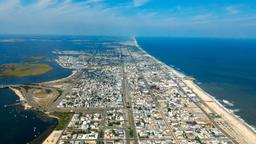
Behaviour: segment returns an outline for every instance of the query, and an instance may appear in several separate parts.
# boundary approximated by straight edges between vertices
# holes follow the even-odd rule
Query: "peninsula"
[[[211,96],[194,83],[193,79],[185,75],[157,60],[146,52],[137,44],[136,39],[104,42],[106,50],[63,51],[53,52],[57,55],[56,62],[62,67],[73,70],[73,74],[66,78],[49,82],[26,85],[14,85],[8,86],[18,94],[22,103],[28,108],[36,109],[44,112],[53,117],[58,117],[59,123],[57,127],[43,143],[48,144],[56,143],[60,144],[71,143],[84,143],[88,144],[105,143],[111,144],[120,143],[146,144],[150,143],[161,144],[170,144],[174,143],[181,144],[194,143],[219,144],[254,144],[256,141],[256,131],[219,103],[215,98]]]

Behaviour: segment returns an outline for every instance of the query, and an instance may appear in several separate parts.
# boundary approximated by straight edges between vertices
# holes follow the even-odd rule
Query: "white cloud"
[[[133,4],[135,7],[139,7],[149,2],[151,0],[133,0]]]
[[[228,6],[224,9],[230,14],[238,14],[240,12],[236,7],[232,6]]]
[[[150,0],[134,0],[133,3],[129,2],[129,8],[126,3],[116,6],[111,6],[107,5],[105,0],[87,0],[77,3],[72,2],[72,0],[39,0],[35,3],[27,5],[22,5],[19,0],[0,0],[0,34],[9,33],[42,34],[73,34],[96,35],[166,35],[171,34],[173,35],[190,34],[190,35],[210,32],[214,28],[215,28],[214,32],[224,32],[222,29],[228,28],[237,27],[234,31],[238,30],[242,31],[244,29],[238,29],[239,25],[245,27],[246,24],[256,23],[255,17],[250,19],[242,19],[242,16],[232,15],[225,15],[221,16],[211,11],[203,11],[199,10],[195,12],[194,8],[188,9],[178,6],[175,8],[180,12],[176,13],[163,13],[156,11],[142,10],[135,8],[147,3]],[[234,14],[237,7],[227,8],[227,10]],[[256,30],[250,26],[251,33],[256,32]]]
[[[97,3],[105,1],[103,0],[88,0],[85,2],[90,3]]]
[[[14,7],[19,6],[19,0],[6,0],[8,1],[4,0],[2,1],[0,1],[0,12],[3,11],[7,11],[14,8]]]
[[[42,8],[44,8],[50,5],[50,3],[51,5],[53,1],[51,0],[37,0],[39,1],[35,4],[39,7]]]

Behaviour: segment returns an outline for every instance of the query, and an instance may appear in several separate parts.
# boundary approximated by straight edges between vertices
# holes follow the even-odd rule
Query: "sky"
[[[225,37],[256,38],[256,0],[0,0],[0,34],[55,34],[59,35],[63,34],[68,35],[100,35],[133,36],[170,36],[193,37]]]

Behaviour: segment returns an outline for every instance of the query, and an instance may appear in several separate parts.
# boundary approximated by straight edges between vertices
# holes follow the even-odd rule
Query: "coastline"
[[[24,95],[22,94],[21,90],[19,90],[13,87],[10,87],[8,88],[14,92],[16,96],[18,96],[20,103],[21,101],[22,106],[24,106],[24,109],[27,110],[31,108],[32,108],[27,102],[27,100],[26,100]]]
[[[63,130],[56,130],[56,125],[55,127],[42,142],[42,144],[53,144],[57,143],[59,139],[63,132]],[[43,84],[41,85],[48,84],[52,84],[61,82],[69,79],[76,75],[78,72],[77,70],[73,70],[71,74],[69,76],[59,79],[51,81],[39,83],[37,84]],[[48,112],[44,112],[44,114],[46,114],[49,118],[53,118],[59,120],[59,117],[56,116],[51,114]],[[57,86],[59,85],[55,86],[53,87],[59,87]]]
[[[135,38],[134,41],[135,46],[145,53],[147,56],[153,59],[157,62],[162,65],[166,68],[170,70],[173,74],[182,79],[183,82],[200,98],[206,105],[212,111],[219,115],[232,127],[234,131],[241,138],[234,138],[237,140],[242,140],[242,142],[245,142],[249,144],[254,144],[256,141],[256,130],[245,121],[241,118],[233,113],[232,111],[228,109],[224,106],[214,97],[209,94],[195,83],[193,79],[188,79],[188,76],[180,72],[172,67],[167,65],[149,54],[142,48],[139,45],[136,40]]]
[[[37,138],[35,138],[32,142],[32,143],[36,142],[35,143],[39,142],[45,144],[53,144],[57,143],[58,140],[62,133],[62,130],[55,130],[55,127],[57,126],[50,126],[44,133]],[[9,87],[10,90],[14,92],[17,97],[18,95],[19,100],[24,108],[24,110],[28,110],[32,108],[27,102],[24,96],[21,91],[22,90],[18,90],[18,89],[13,87]],[[49,118],[56,119],[58,120],[59,118],[56,116],[52,115],[48,112],[42,112]]]
[[[57,143],[57,142],[63,131],[64,130],[55,130],[55,125],[54,128],[52,128],[51,127],[46,131],[48,132],[43,132],[46,134],[39,136],[39,141],[38,138],[35,139],[31,142],[36,141],[45,144],[50,144]],[[28,104],[26,99],[22,92],[22,89],[20,89],[13,87],[7,87],[13,92],[14,92],[17,97],[18,97],[21,104],[24,108],[24,110],[28,110],[32,108],[33,107]],[[73,70],[71,74],[69,76],[59,79],[51,81],[39,83],[36,84],[52,84],[64,81],[69,79],[76,75],[79,72],[75,70]],[[47,117],[55,119],[60,119],[56,116],[52,115],[48,112],[43,112]],[[42,139],[41,137],[46,137]]]
[[[244,124],[249,128],[256,134],[256,129],[252,126],[250,125],[244,120],[239,116],[235,114],[232,110],[227,108],[222,104],[221,103],[220,101],[216,99],[216,98],[205,91],[200,87],[193,81],[192,81],[194,86],[201,90],[202,91],[207,95],[221,107],[226,110],[229,114],[231,114],[237,119]]]
[[[33,129],[34,127],[34,133],[37,136],[33,135],[34,136],[25,143],[29,143],[34,144],[38,143],[42,143],[49,135],[55,129],[56,125],[56,121],[54,117],[50,117],[45,113],[32,108],[33,107],[28,104],[26,99],[23,93],[23,89],[19,89],[19,87],[8,87],[8,91],[9,89],[15,98],[16,97],[15,103],[13,105],[15,106],[17,105],[21,105],[21,107],[18,107],[19,110],[16,109],[16,111],[22,111],[23,114],[20,116],[24,119],[29,119],[27,120],[36,119],[40,121],[40,123],[48,123],[44,130],[36,130],[40,133],[35,133],[35,129],[37,128],[37,125],[32,123],[33,127],[30,127]],[[24,121],[28,121],[26,120],[21,120]],[[32,118],[33,115],[34,118]],[[12,106],[12,104],[10,105],[11,106]],[[18,100],[17,98],[18,96]],[[6,107],[5,105],[4,107]],[[21,112],[17,112],[19,113]],[[39,125],[38,127],[40,127]],[[32,113],[32,116],[31,115]],[[15,117],[16,119],[16,116]],[[31,118],[28,118],[29,117]]]
[[[217,114],[222,118],[231,126],[238,136],[243,137],[242,139],[248,143],[249,143],[253,144],[256,140],[256,137],[255,130],[248,124],[242,119],[237,116],[228,109],[222,105],[219,101],[205,91],[196,84],[193,81],[193,80],[183,78],[182,80],[201,100],[202,101],[206,104],[209,109]],[[177,71],[173,69],[172,70],[176,76],[181,77],[182,75]],[[243,134],[242,136],[240,135]]]
[[[71,78],[77,74],[79,72],[77,70],[73,70],[71,74],[69,76],[55,80],[45,82],[39,83],[36,84],[49,84],[61,82]],[[63,68],[64,68],[64,67],[63,66]]]
[[[32,108],[32,106],[28,104],[26,99],[22,92],[23,91],[16,88],[11,86],[12,87],[8,87],[10,90],[14,92],[17,97],[18,97],[20,102],[23,107],[24,105],[24,109],[27,110]],[[74,70],[69,76],[59,79],[51,81],[39,83],[34,83],[37,84],[41,85],[48,84],[49,84],[61,82],[71,78],[79,72]],[[51,115],[49,115],[46,113],[48,116],[53,118]],[[54,119],[55,118],[57,117],[54,117]]]

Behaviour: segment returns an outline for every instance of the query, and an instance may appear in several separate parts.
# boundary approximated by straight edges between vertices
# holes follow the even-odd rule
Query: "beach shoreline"
[[[46,138],[44,138],[40,140],[39,141],[43,143],[44,144],[55,144],[58,140],[62,133],[62,130],[55,130],[56,126],[53,127],[55,128],[48,128],[52,130],[49,130],[51,131],[47,130],[48,131],[50,132],[49,133],[47,132],[47,136],[44,134],[44,136],[40,135],[40,137],[42,137],[46,136]],[[21,102],[21,104],[24,108],[24,110],[28,110],[32,108],[32,106],[30,106],[27,102],[25,97],[22,93],[22,91],[18,89],[13,87],[9,87],[10,90],[14,92],[17,97],[18,97],[20,102]],[[59,119],[58,117],[53,115],[48,112],[42,112],[49,118],[58,120]],[[38,139],[37,137],[36,139],[32,140],[34,141],[38,141]]]
[[[173,74],[182,79],[183,82],[205,103],[206,103],[206,106],[219,115],[230,125],[237,134],[241,136],[241,133],[243,137],[238,139],[249,144],[254,144],[256,141],[256,130],[245,121],[241,118],[233,113],[227,108],[220,103],[215,97],[209,94],[195,83],[193,79],[189,78],[184,74],[162,62],[149,54],[142,48],[139,45],[135,38],[134,43],[136,47],[137,47],[146,54],[146,55],[165,67],[166,68],[170,70]]]
[[[32,106],[28,104],[26,98],[23,93],[22,90],[12,86],[11,86],[9,87],[8,87],[11,91],[15,93],[15,94],[19,99],[21,105],[23,106],[24,110],[29,110],[33,107]],[[48,135],[47,133],[47,137],[41,141],[44,144],[53,144],[57,142],[62,133],[62,130],[55,130],[55,127]],[[57,83],[65,81],[71,78],[77,74],[79,72],[74,70],[73,70],[71,74],[69,76],[59,79],[51,81],[39,83],[36,84],[43,85],[48,85]],[[43,112],[48,118],[59,119],[58,117],[53,115],[48,112]]]
[[[78,72],[77,70],[73,70],[71,74],[69,76],[55,80],[45,82],[39,83],[36,84],[49,84],[61,82],[69,79],[76,75]],[[64,68],[64,67],[63,66],[63,68]]]
[[[23,106],[25,110],[31,109],[32,107],[28,104],[26,99],[24,95],[22,94],[21,90],[17,90],[19,89],[13,87],[9,87],[10,90],[14,92],[17,97],[18,95],[19,101],[20,101],[22,106]]]

